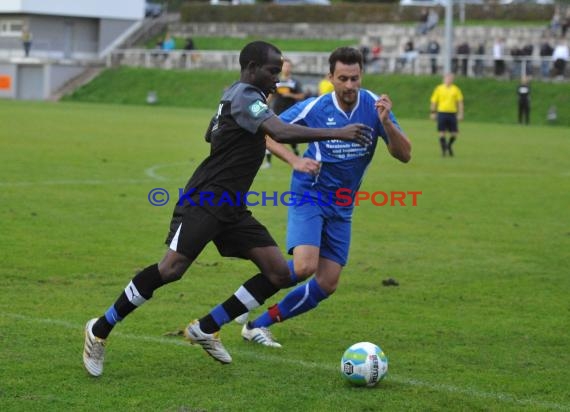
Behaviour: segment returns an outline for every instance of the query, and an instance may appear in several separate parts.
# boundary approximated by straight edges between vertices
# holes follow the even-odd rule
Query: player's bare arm
[[[411,160],[411,142],[394,124],[390,119],[389,114],[392,108],[392,103],[388,95],[382,94],[375,105],[381,122],[388,137],[388,149],[391,155],[402,162],[406,163]]]
[[[309,173],[315,176],[319,171],[320,167],[320,163],[313,159],[297,156],[284,145],[275,141],[270,137],[266,135],[266,146],[269,151],[280,159],[292,166],[294,170],[305,173]]]
[[[312,128],[294,124],[289,124],[282,121],[276,115],[269,118],[261,124],[260,129],[266,134],[270,136],[276,141],[280,143],[305,143],[313,141],[318,141],[336,139],[354,142],[364,146],[370,145],[372,142],[371,136],[372,130],[369,126],[362,124],[354,124],[348,125],[342,128]]]

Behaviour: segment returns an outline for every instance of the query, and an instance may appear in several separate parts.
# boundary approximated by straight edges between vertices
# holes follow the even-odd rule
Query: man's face
[[[279,80],[279,75],[281,72],[283,61],[282,55],[270,49],[267,61],[264,65],[256,67],[253,80],[253,84],[262,90],[266,96],[276,91],[276,84]]]
[[[335,69],[333,73],[329,75],[337,98],[343,110],[349,110],[353,108],[357,101],[358,93],[361,86],[361,79],[362,71],[360,67],[357,63],[348,65],[341,62],[336,62]]]

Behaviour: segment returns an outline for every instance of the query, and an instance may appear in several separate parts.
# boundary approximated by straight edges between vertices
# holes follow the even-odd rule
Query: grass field
[[[210,246],[181,281],[157,291],[153,299],[118,326],[109,340],[105,373],[99,380],[88,377],[82,366],[83,325],[89,318],[103,314],[136,271],[162,257],[172,206],[152,207],[146,198],[150,190],[159,186],[175,194],[209,150],[201,137],[213,110],[69,103],[0,102],[0,223],[0,279],[0,411],[118,410],[171,411],[505,411],[570,410],[570,301],[570,214],[570,142],[568,128],[526,127],[464,122],[453,160],[440,157],[431,121],[399,119],[414,145],[412,162],[403,166],[380,149],[361,190],[423,191],[416,207],[377,207],[367,203],[356,209],[350,260],[336,294],[313,312],[272,328],[285,348],[277,350],[242,342],[237,323],[224,326],[221,337],[234,358],[234,364],[221,366],[180,338],[163,335],[179,329],[227,297],[256,271],[249,262],[220,258]],[[390,358],[389,376],[374,389],[351,388],[340,379],[339,364],[343,351],[353,343],[364,340],[378,343]],[[288,188],[289,168],[276,161],[272,169],[259,171],[255,190],[284,191]],[[284,242],[286,207],[252,207],[280,243]],[[383,278],[397,278],[400,287],[382,287]]]
[[[158,94],[158,106],[168,106],[202,108],[217,107],[220,91],[232,84],[240,76],[237,72],[213,70],[208,71],[198,70],[186,71],[122,67],[104,71],[95,79],[64,98],[65,101],[138,105],[146,105],[147,94],[151,89]],[[458,77],[455,82],[462,90],[465,97],[465,118],[470,121],[487,122],[491,119],[496,123],[512,124],[517,122],[517,97],[516,93],[518,82],[492,79],[479,79]],[[394,103],[394,111],[402,118],[426,119],[429,114],[429,100],[435,86],[442,82],[441,76],[423,76],[370,74],[363,77],[363,86],[379,94],[388,92]],[[534,81],[531,84],[532,92],[530,121],[534,125],[548,125],[547,114],[550,107],[555,105],[559,119],[552,125],[570,127],[570,82],[551,83]]]

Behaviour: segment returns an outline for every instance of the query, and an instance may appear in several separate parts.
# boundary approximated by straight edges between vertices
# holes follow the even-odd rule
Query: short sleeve
[[[247,86],[233,96],[231,104],[231,115],[239,126],[251,133],[256,133],[263,122],[274,115],[274,112],[269,108],[263,95],[258,89],[252,86]]]

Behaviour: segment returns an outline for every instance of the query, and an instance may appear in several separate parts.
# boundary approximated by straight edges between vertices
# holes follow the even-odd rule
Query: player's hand
[[[319,173],[321,164],[317,161],[309,158],[297,157],[297,158],[292,165],[294,170],[300,172],[304,173],[308,173],[312,175],[316,175]]]
[[[460,114],[458,114],[457,117],[458,120],[463,120],[464,117],[462,113]]]
[[[354,124],[348,125],[340,129],[342,134],[339,139],[348,141],[352,141],[362,146],[367,146],[371,145],[373,141],[372,136],[373,129],[366,125],[358,123],[359,124]]]
[[[436,120],[436,113],[431,113],[430,115],[430,119],[432,120]]]
[[[381,122],[383,123],[387,120],[389,119],[389,114],[392,108],[392,104],[391,100],[388,95],[384,94],[383,93],[375,103],[375,106],[378,112],[379,117]]]

